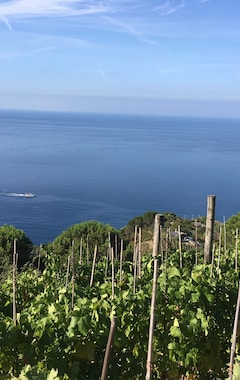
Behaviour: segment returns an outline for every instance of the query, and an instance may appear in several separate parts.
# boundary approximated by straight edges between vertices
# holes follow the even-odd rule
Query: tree
[[[236,214],[238,215],[234,215],[227,220],[226,225],[227,240],[227,244],[228,248],[232,248],[236,246],[236,233],[238,233],[238,236],[240,236],[240,213]],[[239,240],[239,238],[238,237],[238,242]]]
[[[18,229],[11,225],[4,225],[0,227],[0,275],[2,276],[8,269],[12,262],[14,239],[18,240],[17,241],[18,265],[19,269],[21,267],[30,260],[33,247],[33,244],[29,238],[25,235],[24,231]]]
[[[55,253],[57,253],[64,257],[70,253],[72,245],[72,241],[74,241],[74,248],[79,252],[81,241],[82,243],[84,252],[88,251],[90,256],[92,256],[94,251],[94,247],[97,246],[99,255],[103,254],[105,257],[106,251],[107,253],[109,235],[110,233],[111,241],[111,245],[114,246],[115,236],[119,233],[114,228],[107,224],[105,224],[95,221],[88,221],[82,223],[73,225],[66,230],[61,233],[53,242],[49,244],[48,249]]]

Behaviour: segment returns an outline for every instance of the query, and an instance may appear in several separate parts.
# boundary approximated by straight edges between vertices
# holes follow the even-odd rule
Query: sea
[[[123,227],[132,219],[148,211],[171,212],[183,218],[191,219],[206,215],[208,195],[216,195],[216,219],[223,221],[240,212],[240,120],[229,119],[99,114],[0,110],[0,224],[13,225],[24,232],[35,245],[51,242],[66,229],[72,225],[86,221],[95,220],[119,229]],[[37,197],[27,198],[19,195],[32,192]]]

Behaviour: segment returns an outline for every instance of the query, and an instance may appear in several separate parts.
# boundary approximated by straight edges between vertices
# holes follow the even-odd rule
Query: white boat
[[[26,198],[32,198],[36,197],[36,195],[32,193],[25,193],[22,195]]]
[[[37,196],[33,193],[8,193],[0,192],[0,196],[13,197],[29,198],[34,198]]]

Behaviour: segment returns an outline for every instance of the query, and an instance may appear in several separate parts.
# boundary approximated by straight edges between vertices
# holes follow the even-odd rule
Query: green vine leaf
[[[182,338],[182,333],[180,328],[176,326],[171,326],[170,331],[170,335],[177,338]]]
[[[168,273],[167,271],[168,275],[169,280],[170,279],[174,277],[181,277],[180,270],[179,272],[178,268],[174,267],[170,267],[169,269],[168,267]]]

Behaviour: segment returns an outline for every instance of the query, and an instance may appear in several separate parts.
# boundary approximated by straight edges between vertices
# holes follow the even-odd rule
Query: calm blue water
[[[179,216],[189,218],[206,215],[206,202],[208,194],[216,194],[216,216],[220,221],[240,211],[239,195],[240,185],[240,120],[225,120],[137,116],[98,115],[9,111],[0,111],[0,167],[1,179],[0,192],[33,193],[37,195],[34,199],[0,196],[0,224],[12,224],[23,230],[35,244],[45,243],[51,241],[70,225],[88,220],[97,220],[119,228],[123,226],[131,219],[147,211],[173,212]]]

